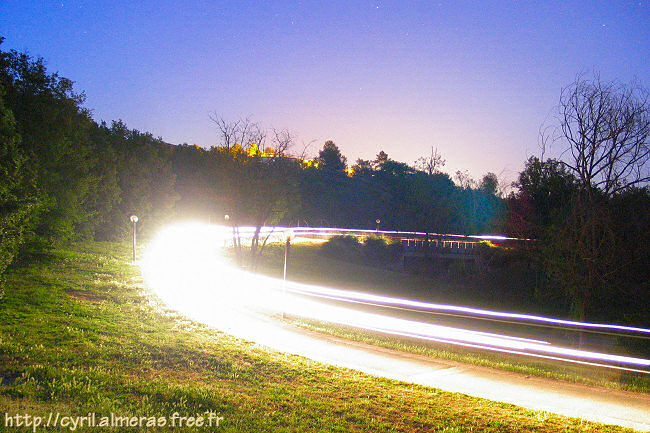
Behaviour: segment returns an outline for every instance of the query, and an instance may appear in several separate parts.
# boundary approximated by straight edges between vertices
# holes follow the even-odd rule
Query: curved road
[[[528,408],[608,424],[620,425],[642,431],[650,431],[650,395],[603,388],[527,376],[521,374],[426,357],[392,350],[309,331],[285,323],[266,316],[249,314],[235,324],[211,323],[220,329],[238,337],[257,342],[271,349],[307,357],[315,361],[361,371],[370,374],[488,399],[509,403]],[[241,326],[244,320],[247,326]]]
[[[242,272],[220,258],[215,246],[224,245],[223,228],[191,225],[172,228],[154,243],[141,265],[147,283],[165,303],[187,316],[244,339],[256,342],[272,349],[302,356],[324,363],[348,368],[379,376],[513,404],[535,410],[545,411],[607,424],[613,424],[650,432],[650,394],[640,394],[530,377],[520,374],[430,358],[336,338],[298,328],[274,319],[268,315],[253,312],[254,307],[269,311],[292,311],[288,306],[298,311],[314,313],[319,304],[311,304],[288,302],[286,287],[281,280],[257,276]],[[215,286],[229,289],[215,290]]]

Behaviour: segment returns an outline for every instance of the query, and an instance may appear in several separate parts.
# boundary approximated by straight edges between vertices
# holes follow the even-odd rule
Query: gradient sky
[[[4,46],[44,57],[51,72],[57,71],[75,82],[87,95],[86,105],[98,120],[123,119],[129,127],[153,133],[172,143],[196,143],[205,147],[217,144],[216,129],[207,116],[213,111],[231,120],[247,115],[264,125],[291,129],[303,142],[316,141],[311,150],[314,154],[328,138],[334,140],[351,163],[358,158],[372,159],[381,149],[397,160],[410,163],[436,145],[448,163],[444,171],[468,170],[476,178],[489,171],[514,178],[528,156],[536,154],[540,124],[551,121],[561,88],[571,83],[577,73],[598,70],[603,78],[628,82],[635,77],[648,87],[650,75],[650,4],[646,1],[474,2],[452,1],[322,1],[253,1],[46,1],[0,0],[0,34],[6,38]]]

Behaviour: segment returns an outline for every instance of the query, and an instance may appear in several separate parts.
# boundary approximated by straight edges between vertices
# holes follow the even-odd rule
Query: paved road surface
[[[249,316],[235,324],[211,323],[219,328],[236,336],[256,342],[275,350],[300,355],[320,362],[361,371],[370,374],[498,401],[509,403],[535,410],[539,410],[592,421],[623,426],[642,431],[650,431],[650,395],[601,388],[534,377],[443,360],[437,360],[414,354],[405,353],[308,331],[264,316]]]

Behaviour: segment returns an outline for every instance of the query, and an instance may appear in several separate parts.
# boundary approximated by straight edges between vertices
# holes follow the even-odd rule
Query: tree
[[[242,118],[235,121],[228,121],[223,117],[216,114],[210,114],[209,117],[214,122],[217,127],[219,137],[221,142],[217,146],[227,149],[238,146],[247,151],[253,144],[258,149],[264,149],[264,144],[268,133],[257,123],[248,118]]]
[[[217,170],[215,198],[219,203],[215,205],[229,215],[233,230],[233,241],[239,263],[245,262],[239,229],[246,224],[255,228],[251,240],[249,255],[249,263],[254,269],[266,243],[266,239],[260,239],[261,228],[266,225],[278,223],[297,200],[296,173],[299,167],[298,161],[288,156],[288,152],[294,143],[294,136],[287,130],[272,129],[270,134],[259,125],[247,119],[229,122],[213,115],[212,120],[217,124],[222,144],[210,150],[209,155],[213,160],[213,167]],[[270,144],[268,152],[266,148],[267,138]]]
[[[479,189],[485,193],[491,195],[497,196],[499,192],[499,180],[496,174],[491,172],[484,175],[479,184]]]
[[[570,209],[564,223],[554,231],[549,243],[552,252],[549,263],[552,274],[562,285],[570,298],[574,313],[583,320],[592,315],[599,300],[609,297],[616,286],[614,278],[618,253],[616,223],[613,214],[612,200],[617,195],[650,180],[648,165],[650,158],[650,109],[647,90],[635,83],[629,86],[622,85],[614,81],[604,83],[596,73],[590,81],[579,76],[573,84],[562,90],[558,107],[559,121],[555,139],[564,149],[562,161],[569,173],[573,174],[577,180],[577,191],[571,196]]]
[[[454,176],[454,180],[459,187],[467,190],[476,187],[476,182],[471,176],[467,170],[463,171],[457,170]]]
[[[439,152],[437,146],[435,149],[432,145],[430,155],[421,157],[416,160],[414,165],[416,169],[421,170],[425,172],[430,176],[437,173],[440,173],[440,169],[445,165],[446,161]]]
[[[205,221],[212,221],[218,214],[220,221],[224,215],[223,211],[218,210],[215,198],[218,194],[216,178],[218,170],[214,163],[214,159],[209,156],[208,151],[196,145],[182,144],[184,145],[173,146],[173,151],[171,157],[172,168],[176,179],[174,188],[179,197],[175,205],[175,214],[187,218],[193,218]]]
[[[509,231],[519,237],[530,238],[540,238],[544,236],[546,231],[552,225],[565,220],[567,209],[576,191],[577,182],[575,178],[561,161],[553,159],[543,161],[536,157],[530,157],[526,163],[524,170],[520,173],[517,181],[512,184],[518,190],[508,198],[510,211]]]
[[[151,134],[129,129],[122,121],[113,121],[110,127],[104,125],[100,127],[105,136],[106,143],[113,150],[117,167],[117,182],[119,190],[119,202],[111,209],[106,224],[113,229],[110,237],[123,237],[128,235],[130,227],[125,223],[130,215],[135,214],[139,217],[138,230],[150,234],[161,225],[170,220],[173,215],[173,210],[178,197],[174,189],[175,177],[172,168],[172,146],[164,142],[159,138],[154,138]]]
[[[324,143],[323,149],[319,153],[317,160],[319,164],[317,168],[332,173],[344,173],[347,166],[346,164],[347,160],[341,153],[337,145],[331,140],[329,140]]]
[[[387,162],[389,159],[388,154],[382,150],[377,154],[377,155],[375,160],[373,161],[374,169],[377,170],[381,170],[383,164]]]
[[[30,171],[27,165],[27,159],[19,147],[20,137],[16,131],[16,123],[12,112],[4,106],[2,87],[0,87],[0,276],[14,260],[26,238],[31,233],[31,223],[38,214],[40,208],[34,185],[29,180]]]
[[[587,80],[579,76],[573,84],[562,90],[559,106],[560,125],[557,139],[565,150],[563,159],[564,163],[578,179],[581,190],[588,191],[597,188],[607,195],[611,196],[630,187],[641,184],[650,180],[650,168],[647,163],[650,159],[650,107],[648,97],[648,90],[636,83],[626,86],[613,81],[603,83],[597,73],[592,80]]]
[[[372,166],[372,161],[366,160],[359,158],[352,167],[352,172],[354,177],[372,177],[374,170]]]
[[[41,240],[48,242],[75,237],[77,226],[88,221],[91,215],[86,206],[86,201],[96,183],[92,168],[98,163],[89,146],[89,133],[93,126],[89,111],[82,106],[85,98],[84,94],[74,91],[72,81],[55,73],[48,73],[42,58],[33,59],[26,54],[12,50],[8,52],[0,52],[0,86],[3,90],[5,106],[14,114],[16,131],[19,135],[21,152],[28,158],[28,164],[34,175],[43,211],[39,218],[39,224],[36,230]]]

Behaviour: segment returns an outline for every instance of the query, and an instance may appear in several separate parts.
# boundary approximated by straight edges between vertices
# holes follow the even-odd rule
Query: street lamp
[[[284,320],[286,317],[284,305],[286,305],[286,284],[287,270],[291,241],[294,236],[294,232],[291,228],[285,231],[285,246],[284,257],[283,280],[283,311],[282,316]]]
[[[381,221],[380,219],[376,219],[375,221],[377,225],[376,228],[377,233],[379,230],[379,225]]]
[[[226,226],[229,222],[230,218],[231,217],[227,214],[224,215],[224,219]],[[228,246],[227,245],[227,241],[225,237],[224,238],[224,247]],[[234,243],[234,227],[233,230],[233,247],[235,246]]]
[[[137,262],[136,261],[136,224],[138,221],[138,217],[135,215],[131,215],[130,220],[133,224],[133,232],[132,241],[133,247],[132,245],[133,251],[133,263]]]

